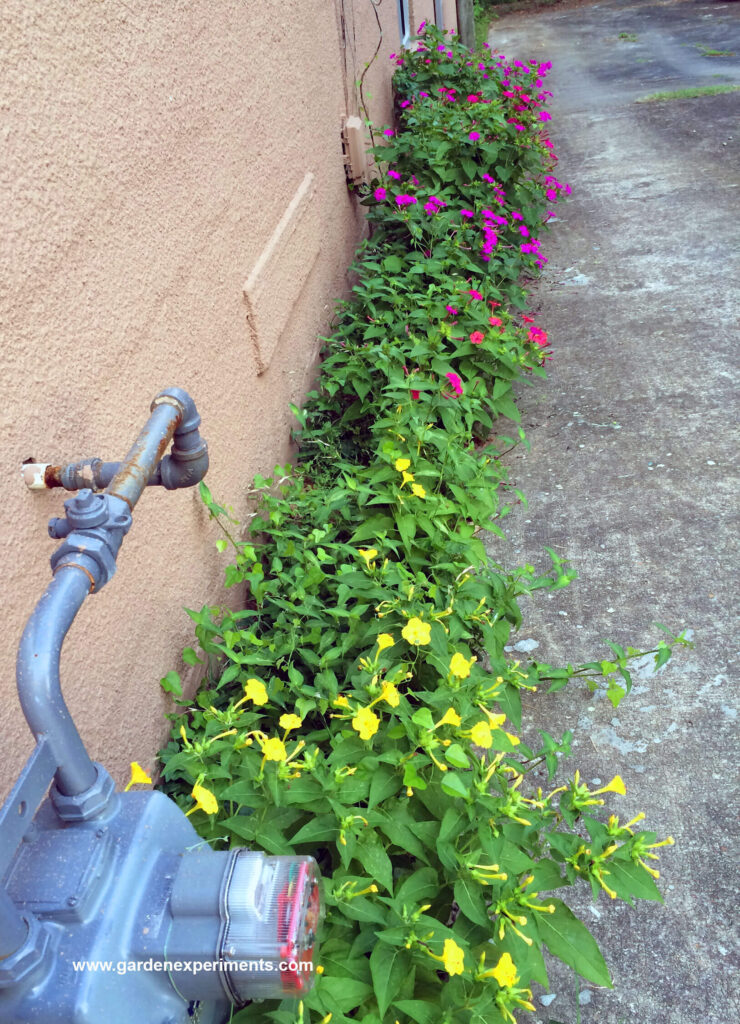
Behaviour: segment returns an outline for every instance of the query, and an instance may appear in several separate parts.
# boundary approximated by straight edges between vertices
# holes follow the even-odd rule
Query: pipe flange
[[[63,820],[69,822],[80,822],[89,820],[99,815],[108,805],[115,791],[115,784],[112,778],[105,768],[98,763],[94,762],[97,773],[96,782],[88,789],[82,793],[71,796],[61,793],[55,782],[52,786],[50,792],[51,801],[59,817]]]
[[[22,981],[41,964],[47,952],[51,936],[47,929],[41,926],[38,920],[32,915],[21,913],[22,918],[28,927],[28,933],[24,944],[14,953],[10,956],[0,960],[0,989],[16,985]]]

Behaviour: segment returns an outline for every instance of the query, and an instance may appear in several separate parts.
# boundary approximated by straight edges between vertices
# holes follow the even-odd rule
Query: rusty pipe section
[[[105,489],[105,493],[119,498],[125,501],[132,510],[146,486],[152,472],[162,459],[178,426],[182,421],[182,407],[174,402],[159,402],[155,398],[150,418],[121,464],[117,472]]]
[[[70,491],[88,489],[96,492],[105,490],[109,492],[113,480],[122,473],[128,477],[136,476],[138,490],[143,474],[140,467],[149,461],[150,456],[157,457],[144,486],[162,485],[167,489],[176,489],[195,485],[203,479],[208,468],[208,454],[206,441],[199,434],[200,417],[193,401],[184,389],[170,388],[160,392],[152,404],[152,417],[123,463],[105,462],[98,458],[87,459],[65,465],[42,463],[28,463],[21,467],[22,476],[27,487],[33,491],[62,487]],[[167,447],[164,436],[169,430],[170,411],[157,412],[163,406],[181,412],[181,418],[176,417],[171,454],[162,457]],[[121,495],[131,508],[130,495]]]
[[[69,491],[88,489],[98,492],[106,489],[121,467],[121,462],[104,462],[99,458],[92,458],[65,465],[59,465],[40,463],[28,463],[23,465],[21,469],[23,480],[29,490],[44,490],[56,488],[63,488]],[[148,481],[148,486],[161,485],[161,470],[159,465]]]

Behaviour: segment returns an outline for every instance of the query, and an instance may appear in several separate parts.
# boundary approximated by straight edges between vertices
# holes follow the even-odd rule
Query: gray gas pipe
[[[167,388],[154,398],[149,420],[122,464],[90,459],[64,467],[39,464],[23,466],[24,479],[31,490],[59,486],[79,492],[65,502],[65,517],[50,520],[49,534],[62,542],[51,558],[53,578],[24,629],[17,660],[18,693],[37,745],[0,812],[0,1024],[221,1024],[234,1006],[255,998],[292,998],[311,989],[320,905],[317,866],[310,857],[272,857],[242,849],[216,853],[203,845],[185,814],[159,791],[119,793],[106,769],[90,759],[62,696],[59,671],[62,642],[87,595],[98,592],[113,576],[121,543],[132,524],[132,512],[146,485],[160,484],[169,489],[195,485],[208,469],[207,445],[199,433],[200,418],[191,397],[180,388]]]

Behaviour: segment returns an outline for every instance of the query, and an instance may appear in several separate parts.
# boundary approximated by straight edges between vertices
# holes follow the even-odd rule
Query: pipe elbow
[[[159,392],[152,402],[151,407],[152,412],[159,404],[167,404],[176,405],[182,410],[182,419],[175,431],[175,436],[196,431],[201,423],[201,419],[193,399],[184,389],[177,387],[170,387]]]
[[[194,451],[181,451],[174,447],[172,453],[164,457],[161,462],[158,471],[162,485],[167,489],[177,489],[196,485],[205,477],[209,464],[207,445],[204,439],[200,438],[200,446]]]

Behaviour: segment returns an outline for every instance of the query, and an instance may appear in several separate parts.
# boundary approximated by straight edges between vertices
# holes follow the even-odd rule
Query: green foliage
[[[646,863],[658,844],[654,835],[600,816],[604,792],[625,792],[620,777],[593,793],[576,777],[546,793],[527,784],[527,775],[543,762],[552,776],[572,737],[542,733],[533,747],[520,740],[521,690],[559,689],[578,676],[617,702],[630,687],[629,659],[646,653],[610,644],[612,660],[562,668],[511,661],[503,649],[520,622],[519,597],[567,585],[575,575],[551,550],[552,571],[539,575],[530,565],[511,571],[489,561],[478,533],[500,531],[511,495],[500,454],[522,437],[511,384],[524,374],[542,374],[544,332],[522,323],[522,275],[535,270],[536,252],[521,251],[519,224],[536,233],[544,215],[551,157],[534,110],[516,112],[522,133],[510,123],[511,105],[502,94],[502,68],[485,80],[459,44],[446,38],[445,57],[434,49],[406,55],[396,77],[400,130],[375,156],[396,175],[366,192],[372,235],[359,249],[353,298],[341,307],[335,332],[326,342],[319,386],[299,413],[300,464],[254,480],[259,499],[246,542],[234,536],[232,517],[201,484],[201,496],[234,553],[225,583],[247,589],[249,598],[239,611],[209,606],[190,613],[200,651],[187,647],[186,664],[205,663],[205,678],[193,704],[180,698],[177,672],[162,680],[182,709],[162,758],[165,783],[207,841],[253,845],[272,854],[311,853],[322,868],[327,913],[321,945],[323,973],[302,1004],[252,1004],[235,1014],[234,1023],[313,1021],[420,1024],[501,1024],[531,1005],[531,983],[547,984],[545,948],[595,984],[610,985],[609,973],[592,937],[562,901],[540,896],[581,880],[625,901],[660,898]],[[505,216],[496,257],[486,261],[486,219],[505,181]],[[438,97],[440,85],[481,96],[474,114]],[[670,637],[653,652],[661,664],[683,638]],[[202,789],[216,801],[218,811],[205,813]],[[479,145],[470,144],[471,116],[479,130]],[[442,37],[430,29],[425,42],[433,48]]]

